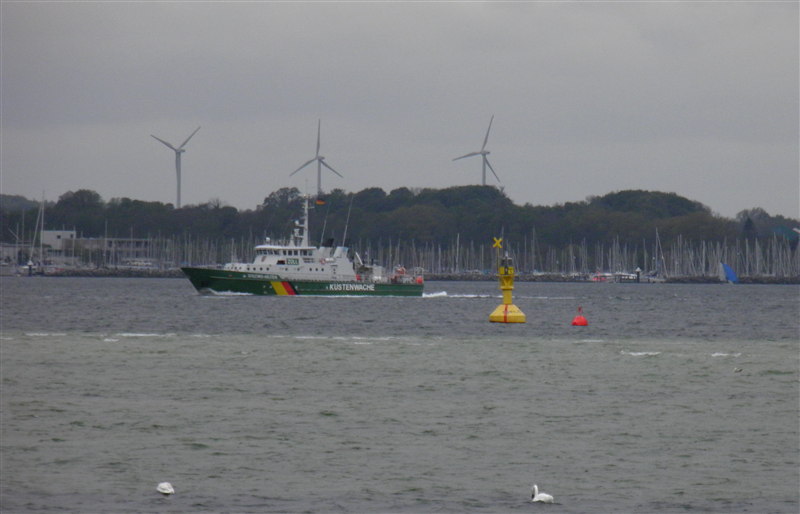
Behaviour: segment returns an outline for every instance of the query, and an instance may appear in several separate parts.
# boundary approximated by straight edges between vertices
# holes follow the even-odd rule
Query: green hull
[[[422,296],[424,284],[410,283],[378,283],[351,281],[304,281],[284,280],[276,275],[259,274],[218,269],[185,267],[181,269],[200,293],[213,292],[222,293],[226,292],[259,295],[279,295],[283,296],[302,295],[338,296]]]

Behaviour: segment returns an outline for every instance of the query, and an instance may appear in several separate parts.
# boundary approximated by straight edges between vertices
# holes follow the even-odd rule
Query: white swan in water
[[[158,492],[164,495],[170,495],[175,493],[174,489],[172,485],[168,482],[163,482],[158,484],[157,489]]]
[[[531,502],[554,503],[554,497],[544,492],[540,493],[536,484],[533,484],[532,488],[531,497]]]

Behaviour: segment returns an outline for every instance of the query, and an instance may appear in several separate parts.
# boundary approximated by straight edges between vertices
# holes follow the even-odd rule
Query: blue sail
[[[729,283],[738,283],[739,280],[737,275],[733,269],[727,264],[720,262],[720,280],[726,281]]]

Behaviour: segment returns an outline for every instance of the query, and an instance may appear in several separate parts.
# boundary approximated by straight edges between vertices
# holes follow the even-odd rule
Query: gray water
[[[799,335],[800,291],[796,286],[593,284],[516,283],[514,301],[528,317],[526,325],[489,324],[488,315],[501,302],[496,283],[428,282],[424,298],[200,297],[184,279],[2,278],[0,508],[5,512],[710,512],[796,513],[800,507]],[[530,504],[531,483],[555,497],[557,505]],[[154,489],[161,480],[173,483],[177,494],[163,498]],[[589,327],[569,326],[578,306],[583,306]]]

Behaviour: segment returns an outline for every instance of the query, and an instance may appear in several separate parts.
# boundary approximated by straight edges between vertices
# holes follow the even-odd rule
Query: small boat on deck
[[[334,246],[333,239],[318,247],[309,244],[308,220],[309,216],[309,200],[305,198],[303,219],[297,222],[290,238],[285,244],[274,244],[268,237],[265,243],[255,247],[255,256],[252,263],[229,263],[220,268],[210,267],[181,267],[182,271],[200,293],[239,293],[259,295],[301,296],[306,295],[335,296],[423,296],[424,281],[421,274],[408,273],[401,265],[388,274],[383,266],[364,263],[359,255],[344,246]]]

